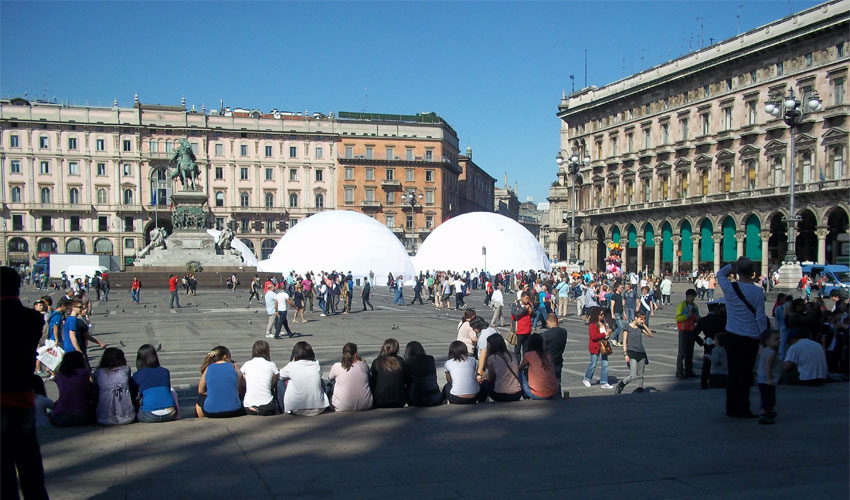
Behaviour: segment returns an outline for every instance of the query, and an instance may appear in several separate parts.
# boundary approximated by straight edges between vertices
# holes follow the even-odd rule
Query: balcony
[[[287,213],[287,209],[283,207],[279,207],[275,206],[271,207],[259,206],[249,206],[245,207],[241,206],[227,206],[223,207],[217,207],[225,211],[229,211],[234,214],[276,214],[283,215]]]
[[[111,207],[117,212],[125,212],[134,213],[143,211],[141,205],[137,204],[118,204]]]
[[[91,204],[79,204],[57,203],[26,203],[24,205],[26,210],[34,211],[53,212],[61,211],[84,212],[91,211],[93,207]]]
[[[361,200],[360,205],[361,209],[366,210],[380,210],[382,205],[379,201],[371,200]]]
[[[400,189],[402,185],[400,181],[399,180],[389,179],[385,179],[381,181],[381,186],[385,188],[398,188]]]

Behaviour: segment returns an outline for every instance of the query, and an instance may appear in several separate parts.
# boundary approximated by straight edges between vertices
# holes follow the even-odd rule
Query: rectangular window
[[[246,167],[241,167],[240,170],[240,180],[247,180],[248,178],[248,168]]]
[[[647,177],[642,179],[643,188],[644,202],[648,202],[652,201],[651,196],[651,178]]]
[[[425,152],[425,160],[428,161],[433,161],[433,150],[429,149],[428,148]]]
[[[103,139],[97,139],[96,142],[96,150],[99,151],[104,151],[105,149],[105,140]]]
[[[428,190],[426,191],[425,192],[425,200],[426,204],[430,204],[428,205],[434,204],[434,191],[432,190]]]
[[[425,218],[425,229],[429,229],[433,228],[434,216],[432,215],[426,215]]]
[[[298,170],[296,169],[289,169],[289,180],[290,182],[294,182],[298,181]]]
[[[781,62],[776,63],[776,70],[777,76],[782,76],[784,73],[784,62],[779,61]]]
[[[265,157],[272,157],[273,148],[269,145],[266,145],[264,149],[265,149]]]
[[[747,103],[748,125],[755,125],[757,121],[757,101],[751,101]]]
[[[223,179],[223,167],[215,167],[215,179],[219,180]]]
[[[214,154],[217,156],[222,156],[223,154],[223,144],[220,143],[216,143],[214,147]]]
[[[688,140],[689,136],[688,130],[689,122],[688,117],[680,119],[680,128],[681,132],[680,136],[680,140],[684,141]]]
[[[394,180],[394,170],[390,168],[387,168],[385,174],[385,179],[388,180]]]
[[[40,173],[43,174],[48,174],[50,173],[49,168],[49,162],[45,161],[41,161],[40,164]]]
[[[629,133],[626,137],[627,137],[627,153],[631,153],[633,152],[634,140],[633,133]]]
[[[756,70],[752,70],[751,72],[750,70],[750,77],[751,83],[757,83],[758,79],[757,76],[757,72]]]
[[[710,85],[705,85],[703,88],[703,93],[704,97],[709,97],[710,95]]]
[[[240,145],[240,155],[243,156],[247,156],[248,154],[248,146],[243,144],[244,145]]]
[[[71,150],[76,150],[77,148],[77,139],[75,138],[68,138],[68,149]]]
[[[297,147],[295,146],[290,146],[289,151],[289,157],[292,158],[296,158],[297,156]]]
[[[154,140],[150,140],[149,143],[149,152],[152,153],[157,153],[158,151],[158,143]]]
[[[124,231],[127,232],[133,232],[134,230],[134,218],[131,216],[125,216],[124,219]]]
[[[24,231],[23,216],[18,214],[16,215],[12,215],[12,222],[13,230],[20,231]]]
[[[813,66],[813,55],[810,51],[810,53],[805,54],[804,59],[805,57],[805,67],[808,68]]]
[[[729,193],[732,189],[732,174],[731,167],[725,167],[722,171],[721,192],[725,193]]]
[[[680,174],[679,193],[679,198],[687,198],[688,180],[688,172],[684,172]]]
[[[323,169],[319,169],[315,170],[315,181],[318,182],[323,182]]]
[[[414,161],[414,150],[411,148],[406,148],[405,153],[405,160],[408,161]]]
[[[215,227],[218,231],[223,230],[224,226],[224,218],[222,217],[216,217],[215,220]]]
[[[669,124],[666,123],[662,125],[662,144],[666,145],[669,144]]]
[[[747,166],[747,179],[748,189],[752,190],[756,189],[757,185],[757,175],[756,168],[754,160],[749,160],[746,162]]]
[[[103,232],[107,232],[108,230],[108,216],[99,216],[98,219],[98,231]]]
[[[394,215],[386,215],[386,226],[389,228],[394,228],[395,226]]]
[[[613,156],[617,156],[618,154],[618,141],[616,137],[612,137],[611,140],[611,155]]]
[[[346,204],[350,204],[353,203],[354,199],[354,188],[345,188],[344,191],[344,200]]]
[[[47,149],[49,146],[49,138],[45,136],[41,136],[40,138],[39,136],[39,147],[42,149]]]
[[[845,78],[837,78],[833,80],[833,105],[840,105],[844,103],[845,83]]]
[[[135,246],[134,239],[132,238],[125,238],[124,241],[124,248],[127,249],[133,249]]]
[[[406,169],[405,172],[405,181],[408,182],[413,182],[414,180],[414,169]]]
[[[839,57],[843,57],[844,55],[844,44],[842,43],[840,43],[836,45],[836,50],[838,58]]]
[[[354,178],[354,168],[352,167],[345,167],[344,174],[344,179],[347,180],[353,180]]]
[[[410,230],[412,230],[414,225],[413,216],[407,215],[405,217],[405,229]]]
[[[388,206],[390,205],[394,205],[394,192],[390,191],[386,191],[388,192],[385,192],[385,202]]]
[[[250,230],[250,223],[249,219],[245,218],[241,218],[243,219],[240,219],[240,232],[244,233],[248,233]]]
[[[394,148],[390,147],[388,147],[384,150],[386,151],[386,160],[393,160],[394,158]]]
[[[732,129],[732,107],[728,107],[723,109],[724,122],[723,123],[723,131],[727,131]]]
[[[106,174],[106,164],[104,163],[97,163],[96,168],[96,175],[99,176],[105,176]]]
[[[265,180],[269,181],[273,180],[273,168],[265,168]]]
[[[705,113],[700,115],[701,116],[702,124],[702,135],[709,135],[710,133],[710,115],[709,113]]]
[[[173,151],[173,144],[171,141],[167,140],[165,144],[165,152],[168,153],[172,153]]]
[[[79,166],[77,162],[69,162],[68,167],[69,165],[69,175],[79,175]]]
[[[374,172],[374,168],[366,168],[365,171],[365,179],[368,181],[374,181],[375,179]]]
[[[275,232],[275,225],[273,220],[266,220],[265,223],[265,232],[267,233],[271,233]]]
[[[366,188],[365,193],[365,201],[370,202],[371,202],[375,201],[374,196],[375,192],[375,188]]]
[[[651,133],[649,128],[645,129],[643,129],[644,137],[644,149],[650,149],[651,147]]]
[[[131,176],[132,174],[132,165],[130,164],[123,164],[123,169],[122,171],[124,176]]]
[[[353,157],[353,147],[351,146],[345,146],[345,156],[343,156],[347,159],[352,159]]]
[[[42,231],[48,231],[52,230],[52,217],[48,215],[45,215],[41,217],[41,227]]]
[[[315,159],[322,159],[323,157],[323,148],[321,147],[316,147],[315,150]]]
[[[78,216],[71,216],[70,219],[70,230],[73,231],[80,231],[80,217]]]
[[[20,166],[20,161],[18,160],[12,160],[10,163],[11,173],[21,173]]]
[[[123,142],[122,148],[124,152],[130,152],[132,151],[132,147],[131,140],[125,139]]]
[[[600,140],[595,142],[596,158],[600,160],[603,156],[602,145],[602,141]]]
[[[702,196],[707,196],[709,192],[709,174],[707,169],[703,169],[701,172],[701,190]]]
[[[370,160],[373,159],[374,152],[374,148],[368,145],[365,149],[365,158]]]
[[[11,134],[10,137],[10,147],[13,148],[18,148],[19,146],[19,136],[16,134]]]
[[[425,181],[428,182],[434,182],[434,170],[426,170],[425,173]]]

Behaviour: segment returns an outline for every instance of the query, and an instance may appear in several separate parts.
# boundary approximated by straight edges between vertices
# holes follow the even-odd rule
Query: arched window
[[[41,190],[41,203],[51,203],[51,195],[50,188],[44,186]]]
[[[20,187],[18,186],[13,186],[11,189],[11,201],[14,203],[23,201],[22,200],[22,191]]]
[[[107,202],[107,190],[103,188],[101,188],[97,190],[97,204],[106,204]]]
[[[223,207],[225,198],[224,193],[220,191],[217,191],[215,195],[215,206],[218,207]]]
[[[293,192],[289,194],[289,207],[292,208],[297,208],[298,206],[298,194]]]
[[[267,239],[262,241],[261,250],[261,260],[269,259],[276,245],[276,241],[271,239]]]
[[[74,254],[85,254],[85,245],[83,241],[79,238],[71,238],[66,242],[65,253]]]
[[[131,189],[125,189],[123,193],[123,203],[126,205],[132,205],[133,203],[133,190]]]
[[[173,145],[172,141],[168,140],[167,140],[165,144],[165,152],[167,153],[171,153],[173,150]]]
[[[324,197],[322,193],[317,193],[315,196],[315,207],[318,208],[323,208],[324,206]]]
[[[274,207],[274,194],[270,192],[269,192],[265,194],[265,207],[270,208]]]
[[[241,240],[250,251],[252,255],[256,255],[254,248],[254,245],[252,241],[248,239],[243,239]]]
[[[249,205],[249,193],[247,192],[242,192],[240,195],[240,205],[243,207],[248,207]]]
[[[69,191],[69,203],[73,205],[75,205],[80,203],[80,197],[79,190],[76,188],[71,188]]]
[[[113,246],[112,242],[108,239],[104,238],[99,238],[94,243],[94,250],[95,254],[102,255],[113,255]]]
[[[22,238],[16,238],[9,239],[8,248],[8,252],[28,252],[28,245],[27,241]]]
[[[38,241],[37,246],[39,253],[56,253],[58,247],[56,243],[53,239],[49,238],[43,238]]]

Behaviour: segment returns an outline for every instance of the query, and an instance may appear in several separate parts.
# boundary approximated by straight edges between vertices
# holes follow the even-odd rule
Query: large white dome
[[[493,273],[505,270],[550,270],[551,265],[541,245],[529,231],[514,220],[495,213],[485,212],[472,212],[452,218],[434,229],[421,246],[419,251],[413,260],[417,271],[449,270],[458,271],[477,269],[485,269]],[[481,248],[486,248],[486,261]]]
[[[399,239],[384,225],[372,218],[357,212],[344,210],[322,212],[304,219],[285,233],[268,259],[259,262],[258,271],[283,273],[287,274],[291,271],[298,273],[329,271],[348,272],[359,278],[367,277],[370,271],[374,272],[376,284],[385,284],[387,274],[410,276],[415,273],[412,263]]]

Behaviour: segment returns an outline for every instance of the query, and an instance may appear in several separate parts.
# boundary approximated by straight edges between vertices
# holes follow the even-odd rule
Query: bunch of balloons
[[[606,271],[616,274],[621,274],[622,256],[623,247],[618,243],[612,242],[607,244],[610,253],[606,259]]]

